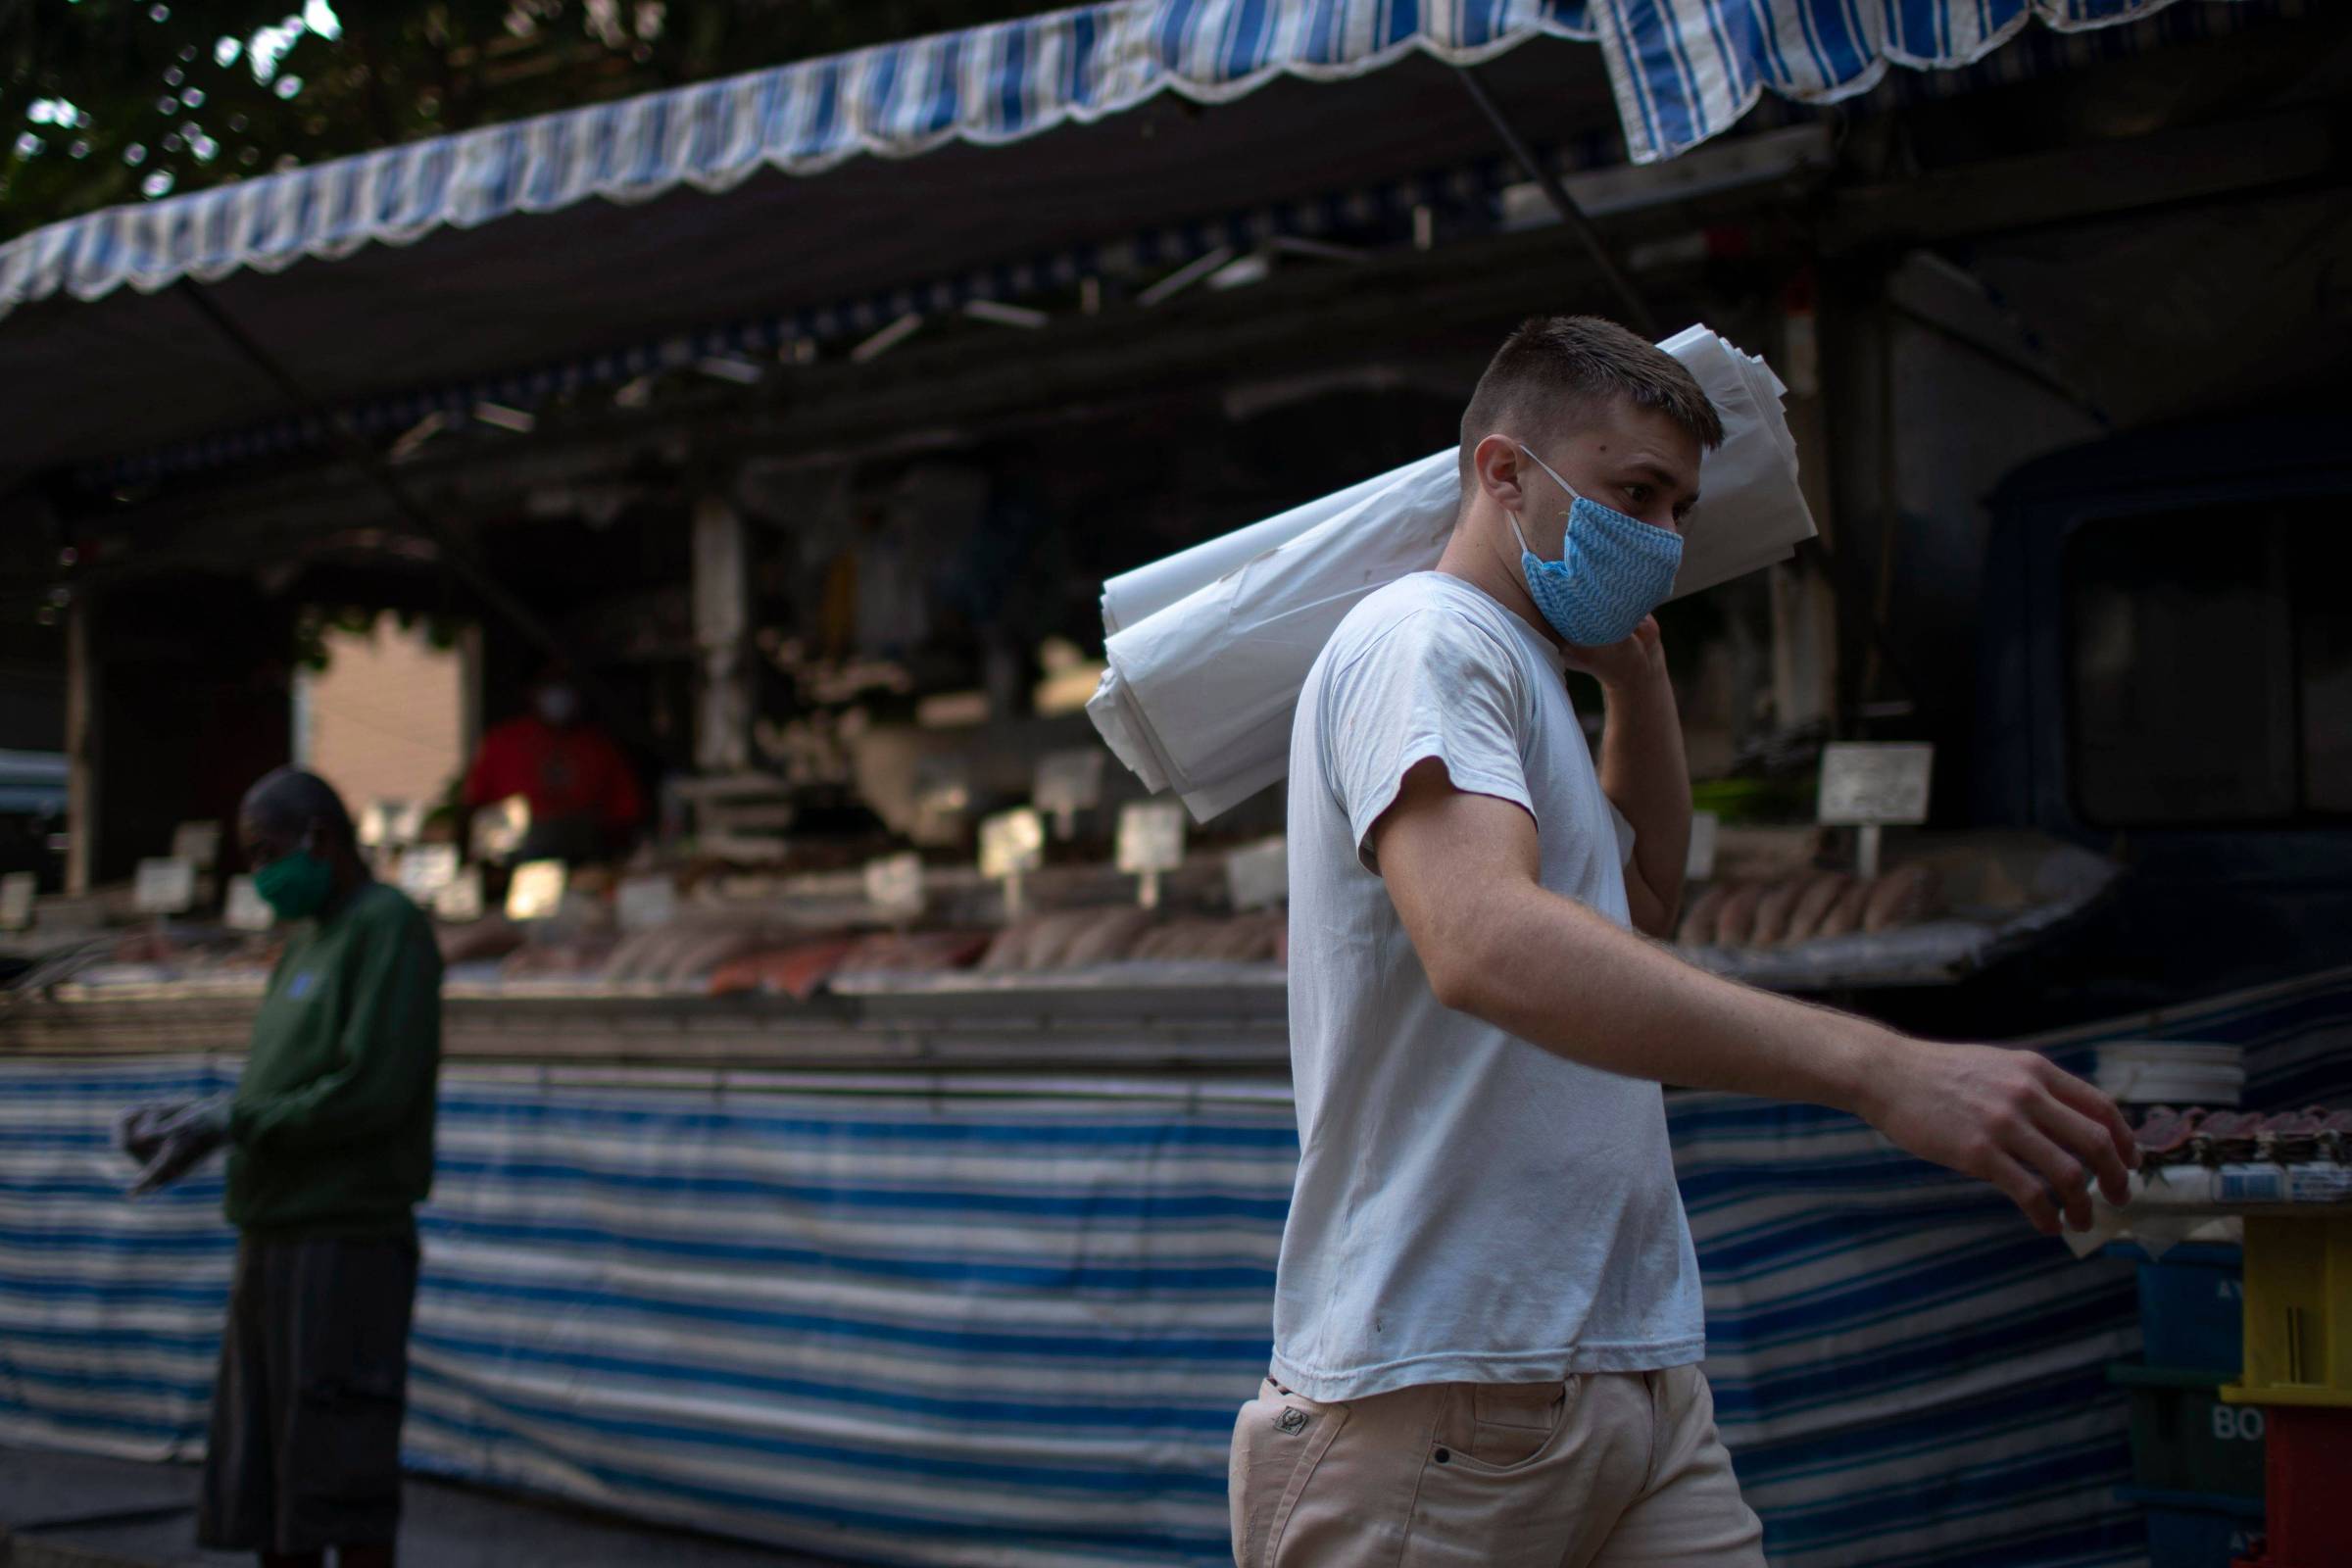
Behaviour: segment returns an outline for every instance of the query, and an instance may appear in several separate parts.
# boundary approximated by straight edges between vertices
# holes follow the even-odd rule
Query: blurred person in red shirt
[[[630,760],[608,732],[587,716],[581,691],[564,670],[551,667],[532,686],[530,711],[495,726],[483,737],[465,783],[464,803],[470,812],[519,795],[530,807],[530,828],[514,859],[556,858],[575,862],[608,858],[623,852],[645,814],[643,796]]]

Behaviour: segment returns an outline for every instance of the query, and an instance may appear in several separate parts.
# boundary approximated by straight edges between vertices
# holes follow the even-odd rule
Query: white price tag
[[[878,911],[890,919],[905,919],[919,916],[926,906],[922,860],[917,854],[905,853],[867,861],[863,869],[865,898]]]
[[[458,847],[453,844],[418,846],[411,849],[401,858],[398,880],[400,889],[420,905],[425,904],[457,878],[461,869]]]
[[[668,876],[641,876],[622,879],[615,892],[615,919],[620,930],[626,933],[655,929],[669,924],[674,918],[677,906],[676,886]]]
[[[1036,870],[1042,865],[1045,835],[1042,818],[1035,809],[1019,808],[985,817],[980,826],[980,868],[983,875],[992,879],[1004,879]]]
[[[1712,878],[1716,862],[1720,818],[1716,813],[1708,811],[1693,811],[1691,818],[1685,872],[1687,881],[1704,881]]]
[[[916,809],[927,814],[942,816],[955,815],[968,810],[972,803],[968,768],[961,759],[951,757],[925,757],[917,760],[914,766]]]
[[[434,913],[442,919],[455,923],[468,922],[481,918],[485,906],[482,870],[478,867],[468,867],[462,870],[456,878],[436,892],[433,899]]]
[[[1132,804],[1121,808],[1116,841],[1116,868],[1128,875],[1172,871],[1183,864],[1186,821],[1182,806],[1174,801],[1154,801]]]
[[[184,859],[200,869],[209,869],[217,864],[221,833],[220,824],[215,820],[197,820],[180,823],[174,830],[171,858]]]
[[[254,932],[267,931],[274,922],[274,912],[260,895],[250,874],[231,877],[227,885],[224,912],[225,923],[234,929]]]
[[[555,915],[562,904],[567,880],[565,863],[555,859],[526,861],[515,869],[508,889],[506,912],[510,919],[520,921],[548,918]]]
[[[0,929],[19,931],[27,929],[32,923],[34,899],[37,889],[37,876],[31,872],[13,872],[0,877]]]
[[[477,858],[504,860],[519,847],[531,824],[528,803],[522,796],[513,796],[485,808],[474,815],[470,829],[473,853]]]
[[[1288,898],[1288,862],[1286,838],[1278,836],[1229,854],[1226,858],[1229,893],[1236,911],[1275,907]]]
[[[1817,818],[1823,825],[1917,825],[1927,820],[1934,752],[1932,743],[1834,743],[1823,748]]]
[[[163,914],[185,912],[194,903],[196,868],[192,861],[175,858],[151,858],[139,860],[136,868],[133,889],[133,906],[140,913]]]
[[[370,849],[392,847],[401,841],[400,827],[407,811],[406,804],[396,800],[375,800],[363,808],[356,829],[357,838],[362,846]]]
[[[1057,837],[1066,840],[1074,835],[1076,813],[1100,805],[1105,751],[1095,748],[1048,754],[1038,761],[1033,783],[1033,805],[1054,818]]]

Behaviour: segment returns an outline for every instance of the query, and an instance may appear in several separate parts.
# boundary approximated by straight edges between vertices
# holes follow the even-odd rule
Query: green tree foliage
[[[165,196],[414,139],[688,83],[870,44],[1056,9],[1035,0],[0,0],[0,237],[104,206]]]

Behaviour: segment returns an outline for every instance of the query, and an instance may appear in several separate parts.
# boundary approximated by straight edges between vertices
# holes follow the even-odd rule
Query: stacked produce
[[[2352,1111],[2314,1106],[2297,1111],[2271,1113],[2190,1107],[2154,1106],[2133,1133],[2146,1167],[2174,1164],[2213,1165],[2258,1160],[2286,1164],[2325,1161],[2344,1162],[2352,1152]]]
[[[1764,880],[1719,882],[1692,899],[1676,937],[1679,945],[1689,948],[1763,949],[1792,946],[1812,940],[1861,933],[1874,935],[1918,923],[1940,910],[1940,880],[1927,866],[1906,865],[1872,879],[1860,879],[1841,871],[1805,871]]]

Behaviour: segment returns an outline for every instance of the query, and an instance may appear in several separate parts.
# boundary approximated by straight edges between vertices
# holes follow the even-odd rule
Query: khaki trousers
[[[1235,1557],[1239,1568],[1763,1568],[1760,1522],[1740,1497],[1728,1454],[1715,1429],[1710,1389],[1696,1366],[1662,1371],[1581,1375],[1556,1384],[1432,1384],[1342,1402],[1308,1400],[1268,1380],[1239,1414],[1230,1457],[1229,1490]]]

